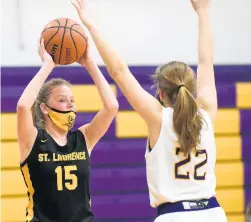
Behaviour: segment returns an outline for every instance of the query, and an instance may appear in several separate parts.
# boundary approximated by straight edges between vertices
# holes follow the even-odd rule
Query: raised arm
[[[208,112],[212,120],[214,121],[216,116],[217,110],[217,96],[215,82],[213,63],[213,42],[210,24],[209,19],[209,10],[210,0],[191,0],[193,6],[198,15],[199,26],[198,53],[198,59],[197,78],[198,84],[197,88],[198,94],[198,102],[201,106],[203,108]]]
[[[95,145],[105,133],[108,129],[110,125],[115,117],[118,111],[118,103],[116,98],[110,86],[104,77],[97,65],[91,57],[89,51],[90,49],[88,44],[87,50],[83,58],[78,62],[84,67],[85,67],[91,76],[98,90],[101,99],[103,104],[103,108],[99,111],[90,123],[79,128],[83,133],[85,135],[89,151],[91,151]]]
[[[104,62],[110,74],[113,79],[118,85],[124,95],[132,106],[146,122],[149,127],[156,125],[156,120],[161,117],[160,112],[161,114],[162,107],[158,100],[142,88],[130,71],[128,67],[125,62],[118,54],[105,40],[97,29],[91,22],[88,17],[85,11],[86,0],[72,0],[73,5],[75,6],[82,21],[89,31]]]
[[[18,139],[20,151],[20,157],[21,161],[25,160],[28,155],[29,154],[35,140],[37,134],[37,130],[33,124],[33,121],[31,109],[43,84],[51,72],[55,65],[50,55],[46,51],[44,47],[44,40],[42,40],[41,43],[38,43],[38,52],[43,62],[43,65],[39,71],[30,82],[22,94],[17,104],[17,125]]]

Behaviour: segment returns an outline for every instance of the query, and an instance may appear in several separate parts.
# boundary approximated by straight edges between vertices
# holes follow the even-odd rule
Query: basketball
[[[67,18],[60,18],[52,21],[47,24],[42,31],[41,38],[43,38],[46,51],[52,56],[53,60],[56,64],[65,65],[71,64],[79,60],[79,59],[85,52],[87,46],[86,37],[84,30],[77,22],[71,19]]]

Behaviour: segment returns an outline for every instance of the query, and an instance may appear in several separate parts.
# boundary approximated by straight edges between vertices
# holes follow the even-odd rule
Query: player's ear
[[[164,106],[163,99],[163,94],[159,88],[157,91],[157,97],[156,95],[157,100],[161,103],[162,106]]]
[[[47,106],[43,103],[41,103],[40,106],[40,108],[43,114],[48,115],[49,114],[48,107],[49,106]]]
[[[160,102],[163,103],[163,98],[164,100],[163,96],[163,92],[159,89],[158,88],[158,93]]]

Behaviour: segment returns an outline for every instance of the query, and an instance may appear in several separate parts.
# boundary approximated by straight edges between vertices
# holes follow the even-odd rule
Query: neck
[[[50,123],[52,124],[49,123],[45,125],[45,129],[47,133],[48,133],[52,136],[56,138],[65,138],[68,132],[63,130],[59,128],[54,124]]]

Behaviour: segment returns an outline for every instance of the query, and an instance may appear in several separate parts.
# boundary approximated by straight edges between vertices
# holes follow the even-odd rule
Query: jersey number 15
[[[77,166],[75,165],[71,165],[73,166],[58,166],[55,170],[55,171],[57,175],[57,189],[60,191],[64,190],[63,189],[63,182],[65,186],[68,190],[75,190],[78,184],[78,180],[77,176],[73,173],[71,172],[77,170]],[[63,167],[64,169],[64,175],[63,172]]]

